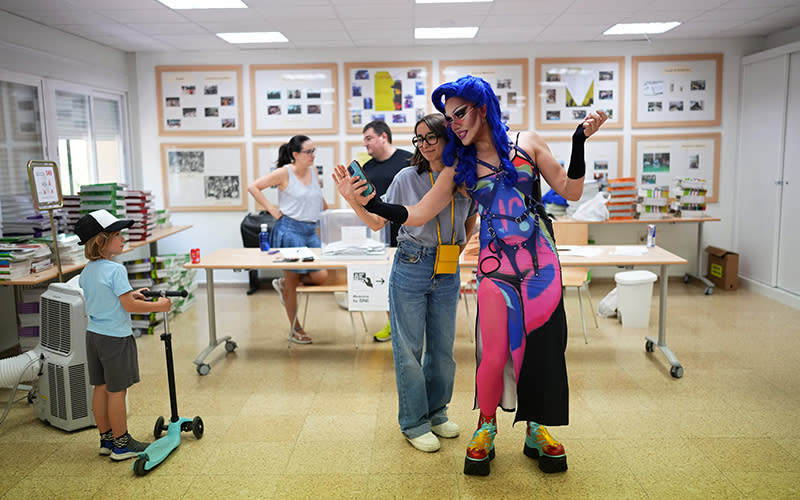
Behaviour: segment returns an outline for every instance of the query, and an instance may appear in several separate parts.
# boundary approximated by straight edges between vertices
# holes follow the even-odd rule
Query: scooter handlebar
[[[185,290],[181,290],[179,291],[145,291],[141,293],[145,296],[149,298],[164,297],[187,297],[189,293]]]

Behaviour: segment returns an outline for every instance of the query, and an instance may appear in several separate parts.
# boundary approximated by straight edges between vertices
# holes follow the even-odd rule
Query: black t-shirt
[[[400,149],[396,149],[394,153],[389,158],[384,161],[380,162],[373,158],[366,162],[362,167],[368,178],[375,188],[378,197],[383,196],[397,173],[404,168],[408,166],[412,155],[410,152]],[[392,223],[390,228],[391,230],[391,247],[397,247],[397,234],[400,226]]]

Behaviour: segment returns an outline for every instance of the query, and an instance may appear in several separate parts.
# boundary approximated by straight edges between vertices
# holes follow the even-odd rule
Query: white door
[[[798,223],[798,214],[800,214],[800,139],[800,84],[800,52],[796,52],[791,55],[789,72],[790,72],[786,115],[787,119],[786,127],[782,193],[777,286],[800,296],[800,223]]]
[[[736,250],[740,253],[739,274],[774,287],[777,283],[778,239],[780,219],[780,184],[783,154],[788,56],[743,63],[738,155],[737,182],[737,234]]]

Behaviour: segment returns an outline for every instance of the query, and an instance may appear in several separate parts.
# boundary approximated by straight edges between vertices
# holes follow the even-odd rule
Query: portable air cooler
[[[88,319],[85,310],[85,303],[82,292],[74,280],[67,284],[57,283],[51,284],[46,292],[41,295],[40,312],[40,345],[38,349],[44,356],[42,376],[37,379],[37,388],[34,392],[34,411],[41,420],[63,430],[71,431],[95,425],[91,404],[92,388],[89,383],[86,362],[85,336]]]

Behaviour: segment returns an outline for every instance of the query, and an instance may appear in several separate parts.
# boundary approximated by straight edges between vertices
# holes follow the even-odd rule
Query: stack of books
[[[26,277],[32,272],[32,268],[38,269],[38,272],[51,266],[50,259],[50,250],[46,245],[34,243],[26,243],[20,242],[21,238],[2,238],[0,241],[0,281],[5,281],[14,280]]]
[[[706,207],[706,183],[705,179],[693,178],[683,178],[676,181],[676,211],[683,217],[699,217],[705,215]]]
[[[123,263],[127,268],[129,281],[134,289],[146,287],[153,291],[174,291],[187,290],[188,294],[187,298],[173,298],[170,315],[183,312],[194,304],[194,292],[197,288],[197,284],[194,279],[196,271],[183,269],[183,265],[189,261],[189,254],[167,254],[153,257],[128,261]],[[155,333],[156,328],[163,319],[163,314],[131,314],[133,331],[135,336]]]
[[[63,195],[63,207],[61,211],[64,213],[66,220],[66,227],[64,232],[70,233],[74,232],[75,225],[81,216],[80,207],[80,195]]]
[[[172,226],[171,219],[170,221],[171,214],[168,209],[160,209],[156,211],[157,223],[157,228],[163,229],[168,228]]]
[[[82,185],[80,189],[80,214],[84,215],[96,210],[104,209],[116,217],[121,219],[125,218],[126,213],[125,196],[125,185],[116,183],[103,183],[101,184],[92,184]]]
[[[134,221],[134,225],[128,230],[129,241],[142,241],[152,236],[154,230],[156,226],[156,213],[153,205],[153,197],[151,191],[131,190],[125,190],[126,218]]]
[[[670,191],[668,186],[661,186],[657,187],[640,187],[638,191],[638,200],[636,206],[637,218],[644,220],[658,219],[670,216],[669,201],[669,197]]]
[[[623,177],[625,178],[608,179],[608,190],[610,197],[607,207],[609,212],[609,220],[625,220],[634,218],[635,209],[637,197],[636,182],[635,177]]]
[[[32,349],[38,345],[40,332],[40,297],[48,288],[41,286],[32,287],[28,286],[21,287],[20,301],[17,305],[18,325],[19,323],[18,332],[20,350],[24,352]]]
[[[32,197],[28,195],[4,195],[0,201],[2,204],[3,236],[43,237],[50,236],[52,232],[49,215],[35,211]],[[62,232],[66,230],[66,218],[61,210],[53,210],[53,217],[57,231]]]
[[[79,245],[80,238],[77,235],[68,233],[58,234],[58,242],[59,258],[62,266],[84,263],[86,260],[84,253],[84,247]],[[52,253],[53,261],[55,258],[54,243],[52,237],[48,238],[41,238],[29,240],[33,243],[39,243],[48,245]]]

